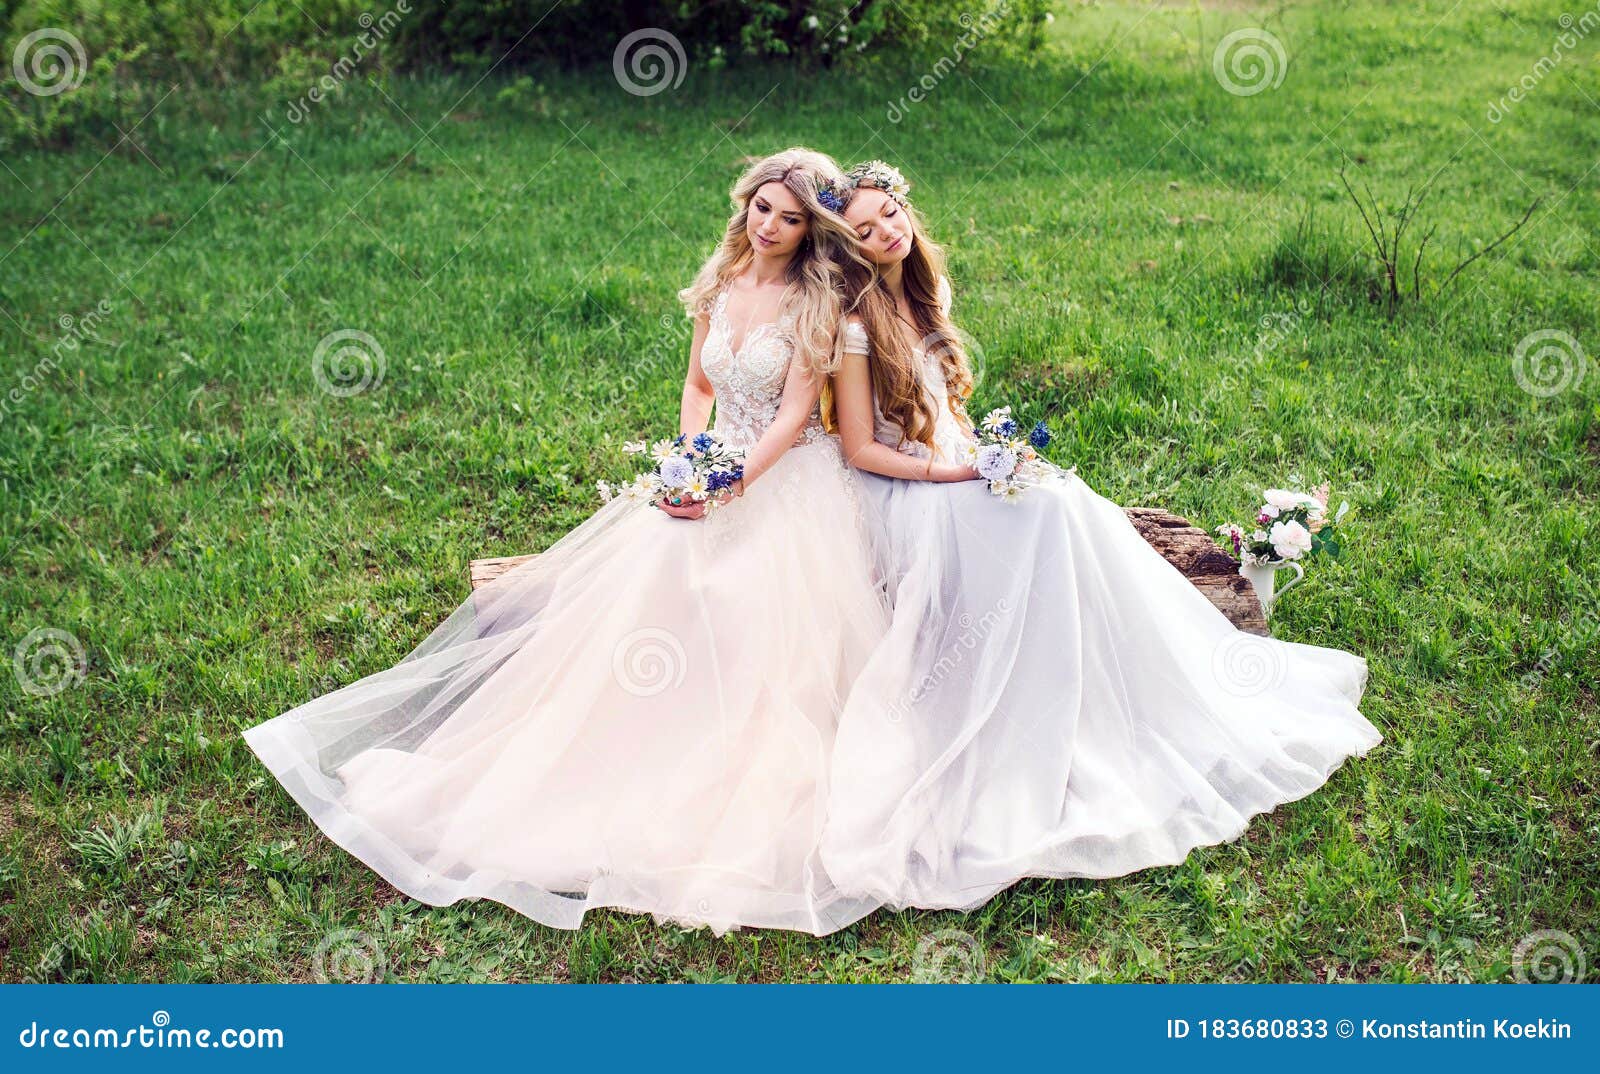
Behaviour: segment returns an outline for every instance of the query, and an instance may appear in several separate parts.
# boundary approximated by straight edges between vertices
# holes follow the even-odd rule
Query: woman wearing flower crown
[[[857,919],[878,904],[836,892],[815,857],[834,733],[846,690],[887,625],[888,610],[870,569],[851,478],[837,444],[819,425],[819,389],[836,358],[840,247],[852,240],[840,217],[820,209],[818,191],[839,169],[824,155],[793,148],[753,164],[732,187],[733,212],[719,248],[680,296],[695,323],[681,408],[681,433],[701,434],[715,404],[715,430],[729,446],[744,449],[743,478],[718,496],[720,507],[613,499],[541,554],[478,590],[399,663],[247,730],[247,743],[327,835],[412,897],[437,906],[468,898],[494,899],[548,925],[575,929],[589,908],[615,906],[722,931],[741,924],[826,933]]]
[[[976,479],[973,424],[963,409],[973,381],[964,349],[949,320],[950,293],[941,249],[928,237],[898,170],[876,161],[855,168],[822,196],[856,231],[872,267],[846,260],[846,351],[830,389],[844,452],[859,473],[873,531],[884,539],[881,572],[892,581],[893,623],[850,695],[838,734],[821,858],[838,888],[896,906],[970,909],[1022,876],[1108,877],[1183,860],[1192,848],[1237,838],[1254,815],[1310,793],[1348,756],[1369,751],[1382,737],[1357,709],[1367,675],[1365,659],[1351,653],[1245,634],[1139,535],[1119,506],[1098,495],[1071,471],[1036,462],[1040,483],[1026,490]],[[986,423],[1012,433],[1010,414],[998,410]]]

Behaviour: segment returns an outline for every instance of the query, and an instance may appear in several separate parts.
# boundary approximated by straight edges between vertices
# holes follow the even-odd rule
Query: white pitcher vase
[[[1268,563],[1241,563],[1239,573],[1252,582],[1262,607],[1264,617],[1270,618],[1273,604],[1276,598],[1304,579],[1304,567],[1297,561],[1290,560]],[[1286,567],[1294,569],[1295,577],[1275,591],[1275,578],[1278,571]]]

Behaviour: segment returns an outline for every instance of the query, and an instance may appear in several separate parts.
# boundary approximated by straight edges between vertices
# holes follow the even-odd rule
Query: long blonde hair
[[[899,327],[902,317],[877,265],[858,257],[844,257],[840,265],[845,287],[844,309],[861,317],[870,346],[869,370],[874,399],[884,416],[904,430],[905,438],[933,449],[936,415],[926,396],[921,364]],[[946,256],[943,248],[928,237],[922,217],[909,203],[901,202],[912,229],[911,249],[901,264],[901,281],[923,349],[939,358],[947,388],[946,406],[965,430],[973,430],[964,405],[974,389],[974,380],[964,344],[940,299],[940,281],[945,278]],[[838,431],[831,406],[826,406],[823,419],[829,431]],[[845,193],[846,206],[860,191],[850,190]]]
[[[784,298],[780,314],[792,314],[795,354],[815,377],[823,380],[837,368],[842,346],[840,327],[843,266],[860,260],[856,237],[843,218],[828,211],[818,199],[820,183],[842,179],[842,170],[830,156],[804,147],[792,147],[754,163],[741,174],[729,192],[734,211],[717,249],[699,270],[693,283],[677,294],[691,318],[709,311],[719,291],[750,264],[755,255],[745,229],[751,200],[758,189],[769,182],[780,182],[805,209],[808,221],[807,237],[787,268],[787,281],[800,286]]]

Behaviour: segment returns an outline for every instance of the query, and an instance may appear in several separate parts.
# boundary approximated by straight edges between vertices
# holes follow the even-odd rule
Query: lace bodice
[[[777,320],[749,328],[738,353],[734,353],[732,330],[725,311],[729,290],[725,286],[717,295],[711,312],[709,333],[702,346],[701,365],[716,395],[714,430],[732,445],[747,447],[755,443],[776,416],[794,349],[793,316],[786,313]],[[801,433],[805,443],[826,435],[818,406],[814,408]]]

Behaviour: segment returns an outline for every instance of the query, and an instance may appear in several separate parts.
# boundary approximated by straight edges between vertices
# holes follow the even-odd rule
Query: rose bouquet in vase
[[[1267,488],[1252,531],[1231,522],[1217,527],[1216,531],[1241,561],[1240,574],[1251,580],[1261,601],[1264,614],[1269,616],[1274,599],[1304,578],[1304,561],[1319,553],[1336,558],[1340,550],[1337,527],[1350,508],[1348,502],[1342,502],[1331,519],[1326,513],[1330,486],[1326,483],[1311,493],[1282,488]],[[1286,567],[1293,569],[1296,577],[1275,592],[1275,573]],[[1299,479],[1291,475],[1291,483]]]

